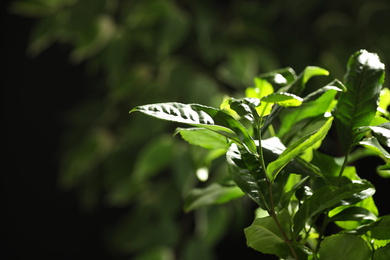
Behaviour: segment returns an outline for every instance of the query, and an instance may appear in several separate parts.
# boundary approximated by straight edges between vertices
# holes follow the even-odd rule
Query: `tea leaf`
[[[296,237],[302,229],[308,219],[323,211],[336,205],[341,201],[365,190],[373,188],[373,185],[367,181],[356,181],[341,187],[330,186],[326,186],[315,191],[312,196],[307,199],[301,206],[294,216],[294,237]]]
[[[252,138],[248,132],[249,131],[230,115],[216,108],[195,104],[185,104],[172,102],[170,103],[163,103],[139,106],[131,110],[130,113],[137,111],[156,118],[164,120],[187,124],[200,127],[205,128],[220,134],[243,146],[252,152],[256,153],[256,147]]]
[[[200,207],[215,204],[222,204],[232,200],[243,196],[244,194],[239,187],[235,186],[224,186],[218,183],[214,183],[209,186],[205,188],[200,188],[192,189],[187,196],[184,205],[184,211],[189,212]]]
[[[274,254],[282,258],[288,258],[290,251],[288,246],[284,240],[280,230],[274,220],[269,216],[255,219],[251,226],[244,230],[247,241],[247,245],[252,248],[265,254]],[[291,236],[289,226],[289,220],[290,218],[288,212],[284,210],[280,213],[277,216],[280,223],[287,236]]]
[[[322,243],[319,252],[321,260],[332,260],[336,259],[351,260],[365,260],[370,259],[371,255],[371,251],[366,242],[360,237],[349,234],[340,234],[336,235],[333,235],[325,238]]]
[[[355,142],[361,140],[359,139],[364,135],[357,129],[362,126],[368,126],[375,116],[377,109],[377,103],[384,78],[384,64],[380,62],[379,58],[376,54],[370,53],[364,50],[362,50],[352,55],[349,60],[345,77],[345,85],[347,88],[347,92],[341,93],[335,112],[335,120],[340,141],[345,152],[347,152]]]
[[[304,151],[323,139],[324,139],[332,124],[333,118],[330,118],[318,131],[313,134],[305,136],[290,146],[280,155],[278,159],[270,163],[267,167],[267,172],[271,181],[275,177],[282,168],[294,158],[300,155]]]

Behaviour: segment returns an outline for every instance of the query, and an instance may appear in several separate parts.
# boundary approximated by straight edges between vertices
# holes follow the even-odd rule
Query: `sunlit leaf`
[[[372,130],[373,133],[381,143],[389,147],[390,147],[390,122],[388,122],[376,126],[372,126],[368,127]]]
[[[180,133],[181,137],[189,143],[193,145],[197,145],[205,148],[210,150],[221,149],[227,149],[227,138],[217,133],[204,128],[177,128],[174,134]]]
[[[262,98],[261,97],[261,102],[270,103],[274,103],[279,104],[279,105],[284,107],[299,106],[302,104],[303,100],[303,99],[293,94],[281,92],[277,92],[266,96]]]
[[[349,60],[345,77],[345,84],[347,88],[347,92],[341,93],[336,109],[335,114],[337,130],[339,135],[340,141],[345,152],[349,151],[350,147],[355,141],[359,141],[363,134],[357,130],[362,126],[368,126],[375,115],[377,108],[377,103],[384,78],[384,64],[380,62],[379,58],[376,54],[370,53],[364,50],[360,51],[355,53]]]
[[[183,123],[208,129],[220,134],[245,147],[251,151],[256,153],[256,147],[252,138],[249,134],[246,128],[241,125],[238,121],[228,114],[218,109],[206,106],[195,104],[186,104],[171,102],[173,103],[163,103],[139,106],[131,110],[130,113],[133,112],[138,111],[156,118],[174,122]]]
[[[270,163],[267,167],[267,172],[270,178],[273,179],[284,166],[288,163],[294,158],[298,156],[305,150],[309,148],[321,140],[324,139],[332,124],[333,118],[330,118],[318,131],[310,135],[304,137],[299,140],[290,146],[280,155],[278,159]]]
[[[359,144],[364,146],[374,151],[377,155],[382,156],[383,156],[386,158],[390,159],[390,155],[380,144],[377,138],[373,137],[369,137],[371,138],[366,138],[359,142]]]

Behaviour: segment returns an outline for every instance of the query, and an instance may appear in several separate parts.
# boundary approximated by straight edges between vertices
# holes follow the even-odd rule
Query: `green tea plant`
[[[322,87],[309,91],[305,87],[311,77],[329,74],[327,70],[312,66],[306,67],[299,76],[289,67],[255,77],[255,86],[247,88],[243,98],[227,98],[218,109],[198,104],[166,103],[152,104],[135,107],[129,113],[137,111],[153,117],[193,126],[189,128],[177,128],[175,133],[191,144],[211,150],[208,161],[225,154],[229,174],[226,181],[190,191],[183,207],[187,212],[206,205],[225,203],[246,195],[258,205],[254,222],[244,230],[248,246],[265,254],[272,254],[282,259],[334,259],[373,260],[390,259],[390,215],[380,216],[372,196],[376,189],[368,180],[359,178],[356,168],[350,164],[363,156],[376,155],[383,159],[384,165],[377,168],[378,173],[386,178],[390,172],[390,155],[386,149],[390,147],[390,127],[388,107],[390,103],[390,92],[388,88],[383,88],[385,68],[376,54],[361,50],[350,57],[343,83],[336,79]],[[339,144],[344,153],[344,157],[333,157],[322,149],[331,133],[334,122]],[[339,228],[329,234],[325,231],[331,222]]]

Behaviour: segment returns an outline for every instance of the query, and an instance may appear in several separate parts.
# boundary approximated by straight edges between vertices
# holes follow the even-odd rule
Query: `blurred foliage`
[[[350,54],[362,48],[378,53],[383,63],[390,64],[390,26],[388,22],[389,2],[377,0],[317,1],[304,0],[292,1],[268,1],[146,0],[18,0],[9,5],[9,11],[22,15],[36,18],[28,51],[30,55],[38,55],[54,43],[59,43],[70,48],[70,62],[84,63],[95,83],[86,99],[67,114],[68,131],[63,138],[63,156],[59,181],[62,188],[78,190],[83,206],[91,210],[98,205],[127,208],[128,212],[107,236],[107,243],[116,255],[135,256],[139,259],[215,259],[214,248],[233,225],[244,228],[243,219],[252,212],[245,210],[252,203],[244,200],[222,206],[206,208],[187,215],[183,213],[183,201],[190,188],[203,185],[195,176],[198,169],[209,166],[209,179],[223,181],[227,175],[225,165],[218,160],[210,165],[204,165],[209,152],[185,145],[180,138],[168,136],[174,130],[171,124],[136,115],[129,118],[128,111],[137,105],[168,101],[193,102],[217,106],[221,103],[225,94],[243,96],[243,88],[254,85],[253,78],[258,74],[289,66],[300,72],[307,65],[315,65],[328,69],[332,77],[341,78],[345,72],[344,66]]]

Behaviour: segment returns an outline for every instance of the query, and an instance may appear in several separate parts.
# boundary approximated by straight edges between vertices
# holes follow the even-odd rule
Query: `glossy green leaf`
[[[312,164],[298,157],[294,158],[282,169],[288,173],[294,173],[299,174],[305,176],[312,176],[322,178],[326,183],[327,181],[322,174],[319,168]],[[262,144],[263,154],[266,164],[268,164],[278,159],[283,152],[286,148],[281,142],[279,138],[273,137],[263,140],[262,139]]]
[[[249,153],[245,153],[246,159],[245,161],[238,146],[234,143],[232,143],[226,154],[226,157],[228,168],[229,173],[233,180],[240,189],[254,201],[263,209],[267,210],[271,209],[267,201],[266,194],[268,194],[268,188],[265,179],[264,171],[261,167],[260,164],[256,158],[250,158],[254,156]]]
[[[372,130],[372,132],[377,138],[381,143],[389,147],[390,147],[390,122],[388,122],[376,126],[372,126],[368,127]]]
[[[226,186],[216,183],[214,183],[209,186],[205,188],[196,188],[191,190],[187,196],[184,205],[184,211],[189,212],[200,207],[215,204],[222,204],[243,196],[244,194],[239,187],[235,186],[236,185],[230,186]]]
[[[280,88],[290,84],[294,82],[297,78],[297,76],[295,72],[292,68],[288,67],[287,67],[285,68],[284,68],[261,74],[258,77],[265,80],[271,84],[274,88],[276,90],[280,89]]]
[[[375,260],[386,260],[390,259],[390,244],[389,242],[386,246],[379,248],[376,250],[375,250],[373,258]]]
[[[335,112],[335,120],[340,141],[345,152],[349,151],[350,147],[364,135],[357,129],[362,126],[368,126],[375,116],[377,109],[377,103],[384,78],[384,64],[380,62],[379,58],[376,54],[370,53],[364,50],[361,50],[352,55],[349,60],[345,77],[345,84],[347,88],[347,92],[341,93]]]
[[[382,115],[388,118],[389,120],[390,114],[388,108],[390,105],[390,89],[388,88],[383,88],[380,93],[379,104],[377,109],[377,113],[378,115]]]
[[[359,144],[364,146],[374,151],[377,155],[382,156],[383,156],[388,159],[390,159],[390,155],[380,144],[377,138],[373,137],[369,137],[371,138],[366,138],[359,142]]]
[[[377,218],[373,213],[366,209],[362,207],[352,206],[353,207],[348,207],[343,210],[335,215],[330,217],[328,220],[332,222],[337,221],[358,221],[363,223],[364,222],[371,222],[376,220]]]
[[[177,128],[175,131],[174,135],[178,133],[180,133],[181,137],[189,143],[193,145],[197,145],[210,150],[221,149],[227,149],[227,147],[228,143],[226,137],[223,136],[217,133],[204,128]]]
[[[320,251],[319,249],[320,259],[323,260],[333,260],[337,259],[350,260],[365,260],[370,259],[371,255],[371,251],[366,242],[360,237],[349,234],[338,234],[336,235],[328,236],[322,241]]]
[[[298,156],[304,151],[323,139],[324,139],[330,128],[332,124],[333,118],[331,117],[319,130],[311,135],[308,135],[302,138],[290,146],[280,155],[278,159],[270,163],[267,167],[267,172],[271,180],[279,173],[282,168],[286,165],[293,159]]]
[[[341,201],[365,190],[373,188],[373,185],[367,181],[364,180],[360,181],[356,181],[341,187],[330,186],[326,186],[315,191],[312,196],[307,199],[301,206],[294,216],[294,237],[296,237],[305,225],[306,221],[317,214],[322,212],[336,205]]]
[[[249,134],[246,128],[241,125],[238,121],[228,114],[218,109],[197,104],[185,104],[172,102],[170,103],[163,103],[139,106],[131,110],[130,113],[137,111],[156,118],[164,120],[187,124],[200,127],[205,128],[220,134],[245,147],[252,152],[256,152],[256,147],[252,138]]]
[[[274,254],[282,258],[286,258],[290,255],[290,251],[288,246],[284,239],[282,234],[277,225],[272,217],[268,216],[267,217],[255,219],[251,226],[244,230],[248,246],[252,248],[265,254]],[[283,211],[277,215],[279,221],[284,231],[289,238],[291,237],[289,226],[289,222],[290,218],[287,211]]]
[[[287,107],[299,106],[302,104],[303,100],[303,99],[293,94],[282,92],[278,92],[266,96],[262,98],[261,97],[261,102],[270,103],[276,103],[280,105],[280,106]]]
[[[229,101],[230,108],[232,109],[240,116],[247,119],[253,126],[254,128],[258,128],[260,124],[260,118],[256,109],[260,104],[260,99],[256,98],[251,98],[237,99],[231,98]]]

